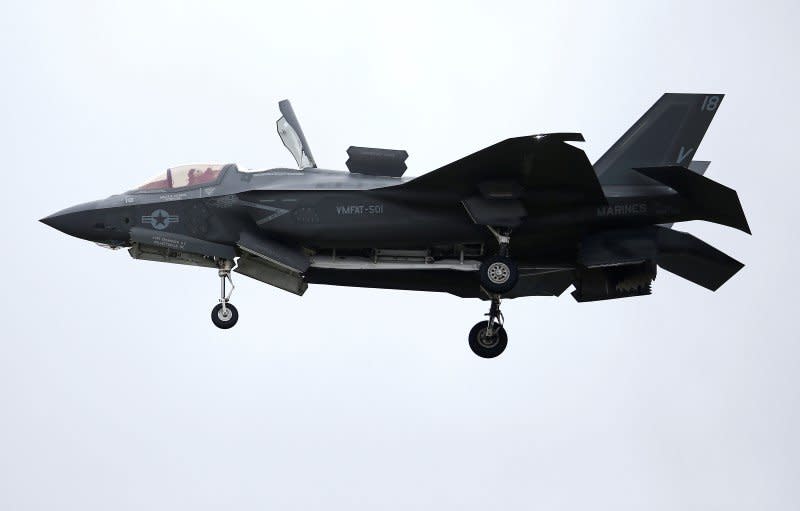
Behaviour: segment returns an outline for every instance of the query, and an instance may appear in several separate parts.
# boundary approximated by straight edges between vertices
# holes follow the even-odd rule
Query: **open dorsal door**
[[[296,161],[299,168],[315,168],[317,167],[309,146],[289,100],[282,100],[278,104],[282,117],[278,119],[276,124],[278,133],[283,143],[291,153]]]

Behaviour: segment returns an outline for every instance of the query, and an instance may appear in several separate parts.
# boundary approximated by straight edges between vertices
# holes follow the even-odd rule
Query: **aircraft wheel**
[[[490,293],[499,294],[507,293],[513,289],[517,282],[518,278],[518,267],[511,259],[500,256],[496,256],[487,259],[482,263],[479,270],[480,276],[480,281],[483,288]]]
[[[226,310],[223,310],[222,304],[220,303],[213,308],[211,314],[211,318],[214,325],[221,329],[228,329],[234,326],[238,320],[238,310],[230,303],[226,304]]]
[[[480,357],[485,358],[493,358],[499,356],[506,348],[508,339],[504,328],[500,325],[495,325],[491,336],[487,335],[488,321],[483,321],[476,324],[471,330],[469,334],[469,345],[473,352]]]

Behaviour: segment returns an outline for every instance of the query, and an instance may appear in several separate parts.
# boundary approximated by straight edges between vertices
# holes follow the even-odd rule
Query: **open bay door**
[[[289,100],[282,100],[278,104],[282,117],[277,120],[277,131],[283,143],[291,153],[300,169],[317,167],[300,125]]]

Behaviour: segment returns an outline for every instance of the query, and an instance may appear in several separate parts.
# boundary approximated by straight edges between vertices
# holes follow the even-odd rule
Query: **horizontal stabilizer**
[[[711,290],[716,290],[742,268],[743,264],[690,234],[663,227],[655,226],[646,228],[606,231],[583,238],[577,260],[583,269],[612,271],[618,267],[628,267],[648,261],[652,261],[662,268],[694,283]]]
[[[710,290],[715,291],[726,282],[745,265],[699,239],[687,233],[659,227],[657,237],[658,253],[657,262],[662,268],[681,277]]]
[[[659,167],[635,168],[635,170],[643,175],[670,187],[689,202],[701,216],[701,219],[735,228],[751,234],[749,226],[736,191],[690,170],[681,166],[663,166]]]

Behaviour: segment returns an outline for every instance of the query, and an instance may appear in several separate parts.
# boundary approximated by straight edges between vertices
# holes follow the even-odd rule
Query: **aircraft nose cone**
[[[92,236],[92,219],[96,210],[96,202],[91,202],[67,208],[40,219],[41,222],[66,234],[84,239],[90,239]]]
[[[68,222],[65,221],[64,215],[57,213],[55,213],[40,219],[39,221],[51,227],[63,232],[66,232]]]

